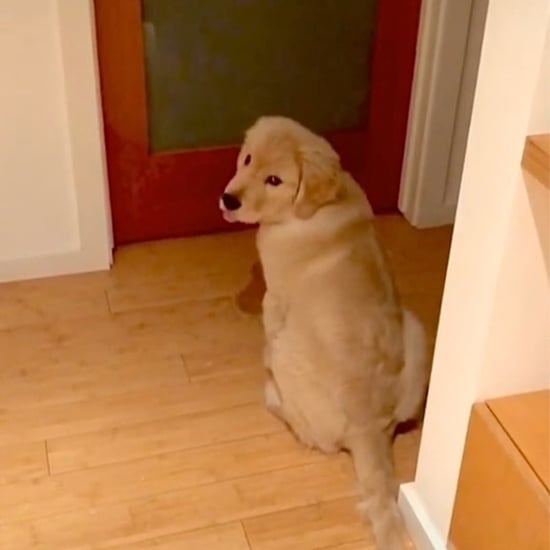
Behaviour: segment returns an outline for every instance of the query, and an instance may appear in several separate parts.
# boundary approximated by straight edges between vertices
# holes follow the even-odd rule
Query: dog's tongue
[[[226,211],[222,211],[222,215],[225,221],[230,222],[230,223],[234,221],[233,220],[230,212]]]

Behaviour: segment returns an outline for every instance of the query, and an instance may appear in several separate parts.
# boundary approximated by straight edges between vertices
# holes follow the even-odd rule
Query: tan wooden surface
[[[529,136],[526,141],[522,163],[522,166],[541,183],[550,189],[550,134],[541,134],[539,135]]]
[[[547,550],[550,546],[550,501],[547,491],[487,405],[482,403],[474,405],[469,425],[451,524],[449,539],[456,550]]]
[[[550,490],[550,390],[544,390],[490,400],[486,403],[507,433],[548,490]]]
[[[255,256],[251,232],[135,245],[118,250],[112,272],[0,285],[0,550],[66,550],[108,548],[128,550],[367,550],[373,547],[369,529],[360,523],[355,508],[355,482],[349,458],[345,455],[327,457],[301,447],[279,422],[266,413],[262,404],[261,321],[236,309],[235,297],[247,283]],[[405,303],[416,310],[427,326],[433,343],[440,303],[450,237],[449,228],[417,232],[396,216],[379,220],[380,234],[387,247]],[[397,438],[395,446],[396,467],[401,480],[413,478],[419,439],[418,430]]]

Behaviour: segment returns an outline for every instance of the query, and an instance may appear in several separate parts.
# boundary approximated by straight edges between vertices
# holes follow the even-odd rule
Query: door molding
[[[488,0],[423,0],[417,54],[399,199],[399,209],[410,223],[418,228],[450,224],[454,221],[476,81]]]
[[[70,184],[75,198],[73,209],[78,231],[74,248],[35,256],[28,256],[0,261],[0,282],[109,269],[112,261],[112,244],[111,219],[105,159],[97,58],[95,48],[95,33],[92,0],[51,0],[57,12],[57,19],[54,23],[59,45],[57,53],[60,59],[62,72],[59,97],[64,107],[67,142],[67,158]]]

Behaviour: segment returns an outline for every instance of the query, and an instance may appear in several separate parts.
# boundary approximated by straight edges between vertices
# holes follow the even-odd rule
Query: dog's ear
[[[316,136],[315,142],[302,147],[299,151],[298,156],[301,172],[300,186],[295,203],[295,213],[297,217],[304,219],[311,217],[320,207],[335,201],[338,197],[340,190],[338,174],[341,170],[339,156],[326,140]]]

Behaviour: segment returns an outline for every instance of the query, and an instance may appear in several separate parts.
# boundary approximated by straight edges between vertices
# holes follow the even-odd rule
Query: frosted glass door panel
[[[143,0],[150,148],[156,152],[220,146],[239,143],[244,129],[261,114],[280,114],[293,117],[319,131],[358,127],[363,120],[368,92],[370,46],[375,20],[376,0]]]

